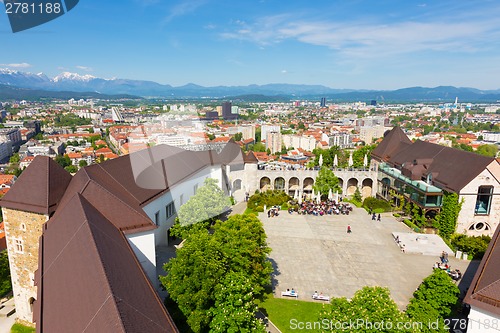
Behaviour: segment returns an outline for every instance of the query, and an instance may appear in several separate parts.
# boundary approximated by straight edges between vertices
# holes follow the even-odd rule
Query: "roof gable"
[[[38,300],[35,304],[35,320],[40,331],[55,332],[84,332],[177,332],[176,328],[144,273],[127,240],[121,232],[81,195],[75,194],[54,216],[47,224],[41,239],[39,266],[36,277],[36,283],[38,287]]]
[[[371,153],[372,156],[381,161],[385,161],[389,159],[396,154],[407,147],[413,143],[411,141],[401,129],[400,127],[396,126],[391,130],[384,135],[384,139],[382,141]]]
[[[0,205],[3,207],[43,214],[50,214],[55,211],[59,202],[72,178],[71,175],[52,159],[46,156],[37,156],[24,171],[10,190],[0,201]]]
[[[495,233],[481,262],[470,286],[464,301],[472,306],[479,308],[494,314],[500,317],[500,248],[499,244],[500,234],[500,228],[497,227]]]

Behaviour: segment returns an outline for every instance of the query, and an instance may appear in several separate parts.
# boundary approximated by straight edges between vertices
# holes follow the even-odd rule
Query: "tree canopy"
[[[256,309],[255,300],[263,291],[265,286],[269,285],[273,265],[266,259],[271,249],[267,246],[265,233],[262,224],[254,214],[232,216],[225,222],[218,221],[215,225],[212,233],[204,228],[195,228],[188,234],[183,247],[177,250],[177,256],[163,266],[168,275],[161,276],[160,280],[185,316],[189,325],[194,332],[204,332],[211,328],[213,332],[247,332],[260,331],[263,327],[261,323],[255,320],[254,313]]]
[[[342,194],[342,190],[339,185],[339,180],[335,175],[332,170],[326,167],[322,167],[319,172],[313,187],[316,192],[320,192],[323,195],[328,195],[330,188],[334,194],[337,191]]]
[[[347,300],[345,297],[332,299],[330,304],[324,307],[324,310],[320,314],[320,321],[327,320],[331,323],[330,328],[330,332],[374,332],[412,332],[404,327],[409,321],[406,315],[398,309],[397,305],[390,297],[390,293],[388,288],[378,287],[364,287],[356,292],[351,300]],[[356,325],[353,326],[341,324],[354,322]],[[383,327],[379,326],[383,322]]]
[[[217,180],[212,178],[207,178],[204,183],[188,201],[180,207],[178,214],[179,223],[183,227],[214,218],[227,211],[231,204],[230,198],[226,196],[217,183]]]
[[[451,307],[455,305],[461,292],[458,287],[448,275],[446,271],[438,269],[436,269],[429,277],[425,278],[420,286],[414,293],[414,298],[425,301],[443,317],[448,316],[451,312]]]

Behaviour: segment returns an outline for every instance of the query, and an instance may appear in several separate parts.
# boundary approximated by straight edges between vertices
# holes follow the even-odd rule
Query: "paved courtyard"
[[[435,256],[427,256],[419,254],[402,253],[394,241],[392,232],[412,232],[404,224],[397,221],[389,214],[382,214],[382,222],[372,221],[370,216],[362,209],[355,208],[350,215],[319,216],[288,214],[285,210],[279,217],[269,218],[264,212],[259,215],[268,236],[268,243],[272,250],[270,258],[275,268],[273,280],[273,288],[276,297],[281,297],[281,292],[293,288],[299,292],[299,299],[312,301],[311,296],[315,290],[331,297],[343,297],[351,298],[355,292],[365,286],[385,286],[390,289],[391,295],[401,309],[405,308],[414,291],[425,277],[432,273],[432,266],[439,258]],[[450,264],[453,269],[457,268],[466,273],[459,284],[462,290],[468,287],[477,267],[477,262],[472,263],[454,258],[450,254]],[[348,223],[352,228],[351,235],[346,232]]]

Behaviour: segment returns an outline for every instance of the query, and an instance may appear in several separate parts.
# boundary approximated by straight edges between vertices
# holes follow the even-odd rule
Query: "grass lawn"
[[[17,323],[13,325],[11,329],[11,333],[31,333],[36,331],[35,328],[29,327]]]
[[[271,294],[266,297],[265,302],[259,302],[259,307],[278,328],[284,333],[301,331],[300,330],[291,328],[290,324],[290,320],[294,319],[298,322],[314,322],[319,321],[319,314],[324,305],[329,303],[309,302],[290,299],[274,298],[272,294]]]

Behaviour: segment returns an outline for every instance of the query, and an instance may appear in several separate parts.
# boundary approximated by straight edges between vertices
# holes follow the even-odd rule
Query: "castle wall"
[[[6,208],[2,208],[8,250],[10,270],[17,317],[19,320],[29,323],[33,323],[32,303],[37,298],[37,289],[34,284],[34,272],[38,269],[39,239],[42,233],[43,224],[48,220],[49,216],[41,214],[20,211]]]

